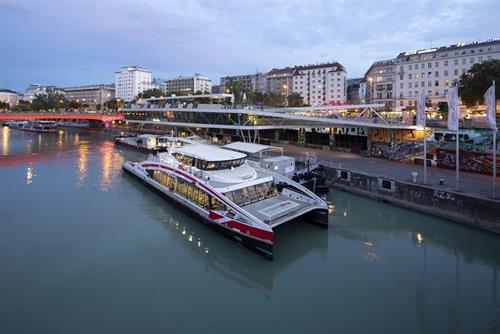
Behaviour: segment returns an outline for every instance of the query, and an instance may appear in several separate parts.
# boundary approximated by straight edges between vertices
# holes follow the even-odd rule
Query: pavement
[[[424,166],[411,163],[406,163],[371,157],[363,157],[359,155],[346,152],[332,151],[317,149],[289,144],[273,144],[273,146],[283,147],[284,154],[296,157],[303,156],[305,152],[315,152],[320,164],[330,167],[341,168],[355,172],[364,173],[385,178],[402,181],[412,182],[411,172],[418,172],[418,183],[423,185]],[[459,176],[459,192],[466,194],[478,194],[489,198],[493,198],[493,180],[492,175],[486,175],[460,171]],[[456,175],[455,170],[427,166],[427,185],[436,188],[448,191],[456,191]],[[497,173],[497,180],[496,199],[500,199],[500,170]],[[444,185],[439,185],[440,179],[444,179]]]

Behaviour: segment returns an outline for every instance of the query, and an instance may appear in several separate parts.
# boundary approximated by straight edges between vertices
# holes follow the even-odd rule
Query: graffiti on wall
[[[487,174],[491,174],[493,170],[493,157],[491,153],[464,151],[460,151],[459,158],[459,169],[463,171]],[[456,169],[455,159],[456,161],[456,154],[454,150],[437,149],[436,153],[437,157],[437,167]],[[497,154],[497,171],[500,167],[500,156]]]

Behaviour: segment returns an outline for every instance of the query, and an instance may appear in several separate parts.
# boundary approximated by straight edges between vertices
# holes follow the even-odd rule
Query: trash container
[[[441,178],[439,181],[439,185],[444,185],[444,179]]]
[[[412,173],[411,171],[412,181],[413,183],[417,183],[418,175],[418,173],[414,171]]]

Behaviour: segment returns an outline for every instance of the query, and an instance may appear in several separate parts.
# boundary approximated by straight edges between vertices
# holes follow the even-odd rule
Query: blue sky
[[[199,72],[208,76],[217,84],[221,75],[253,73],[277,67],[337,60],[347,68],[349,78],[362,76],[373,61],[393,57],[402,51],[453,44],[458,42],[500,37],[500,0],[472,1],[355,1],[266,1],[256,0],[226,1],[119,1],[110,0],[78,1],[18,1],[0,0],[1,53],[0,60],[0,87],[23,91],[31,82],[61,86],[114,82],[114,72],[122,66],[137,65],[150,69],[155,77],[167,78]]]

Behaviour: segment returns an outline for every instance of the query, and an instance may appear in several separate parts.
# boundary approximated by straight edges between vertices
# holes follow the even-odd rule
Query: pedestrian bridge
[[[382,104],[374,104],[286,108],[254,108],[250,107],[240,108],[219,105],[165,104],[149,104],[134,104],[127,108],[120,109],[126,122],[135,123],[184,127],[218,129],[249,130],[316,128],[360,127],[397,130],[398,129],[415,130],[416,126],[411,123],[405,123],[398,119],[391,119],[383,115],[381,110],[386,107]]]

